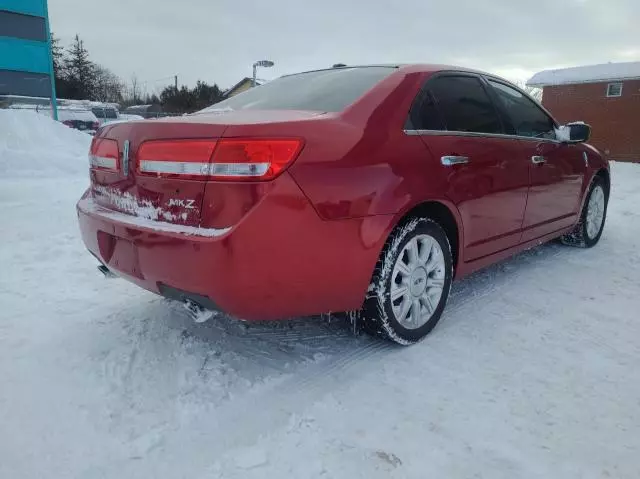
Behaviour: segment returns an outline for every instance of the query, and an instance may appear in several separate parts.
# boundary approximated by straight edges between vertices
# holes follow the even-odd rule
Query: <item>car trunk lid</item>
[[[221,137],[226,127],[224,124],[186,122],[176,118],[171,120],[128,122],[104,126],[94,141],[109,140],[117,142],[118,166],[117,170],[105,168],[91,168],[92,190],[96,201],[100,206],[121,212],[149,219],[198,227],[201,217],[201,211],[206,181],[197,179],[169,178],[140,173],[138,153],[144,142],[163,140],[171,141],[202,140],[213,142]]]
[[[295,142],[302,143],[297,134],[292,147],[286,139],[288,133],[298,131],[301,123],[316,120],[325,115],[321,112],[286,110],[247,110],[231,111],[224,110],[179,117],[105,125],[98,133],[94,144],[104,140],[117,143],[118,170],[106,168],[91,168],[92,188],[95,200],[102,207],[150,219],[192,226],[201,226],[203,202],[206,188],[215,188],[226,191],[236,183],[228,180],[223,188],[219,182],[210,179],[208,187],[206,177],[195,175],[189,176],[189,172],[197,172],[206,167],[212,152],[207,147],[217,148],[216,152],[240,147],[238,138],[270,142],[292,158],[300,151]],[[171,155],[190,156],[188,150],[196,151],[191,163],[170,165]],[[159,164],[165,170],[175,166],[177,173],[170,178],[153,173]],[[245,189],[252,178],[236,178],[242,182],[234,190]],[[224,149],[219,141],[223,139],[237,144]],[[228,163],[219,167],[230,167]]]

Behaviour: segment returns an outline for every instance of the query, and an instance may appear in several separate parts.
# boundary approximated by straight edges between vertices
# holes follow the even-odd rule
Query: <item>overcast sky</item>
[[[260,70],[259,77],[271,79],[286,73],[328,67],[335,63],[357,64],[402,62],[449,63],[486,70],[514,80],[525,80],[537,71],[549,68],[621,61],[640,61],[640,0],[398,0],[184,0],[49,0],[51,28],[65,46],[78,33],[94,61],[107,67],[128,82],[134,73],[150,92],[159,91],[178,73],[180,83],[193,84],[199,79],[227,88],[251,73],[251,65],[255,60],[269,59],[277,63],[274,68]]]

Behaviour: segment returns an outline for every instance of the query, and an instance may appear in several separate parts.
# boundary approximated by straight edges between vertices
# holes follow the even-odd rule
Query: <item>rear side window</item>
[[[421,91],[415,100],[411,108],[408,122],[405,128],[413,130],[446,130],[444,122],[437,108],[433,97],[429,91]]]
[[[555,139],[555,125],[553,119],[546,114],[541,108],[519,91],[505,84],[491,80],[488,81],[496,93],[502,106],[506,111],[513,125],[518,136],[532,137],[550,139]]]
[[[252,88],[242,93],[214,105],[200,112],[201,113],[227,109],[236,110],[248,109],[257,110],[309,110],[327,112],[337,112],[343,110],[382,80],[397,70],[393,67],[359,67],[357,68],[339,68],[298,74],[279,78],[256,88]]]
[[[428,81],[428,90],[436,101],[437,109],[442,116],[447,131],[486,133],[502,133],[502,127],[496,110],[482,84],[478,78],[467,76],[441,76]]]

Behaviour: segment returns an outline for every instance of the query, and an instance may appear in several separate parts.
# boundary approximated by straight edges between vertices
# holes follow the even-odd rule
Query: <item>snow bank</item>
[[[5,177],[52,177],[86,175],[88,170],[87,154],[91,140],[90,135],[67,127],[43,115],[38,114],[32,111],[16,110],[0,110],[0,176]]]

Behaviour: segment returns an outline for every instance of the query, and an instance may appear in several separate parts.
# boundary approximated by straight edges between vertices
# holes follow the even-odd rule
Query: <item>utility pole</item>
[[[177,93],[178,87],[178,76],[176,75],[175,74],[174,79],[175,89]]]

